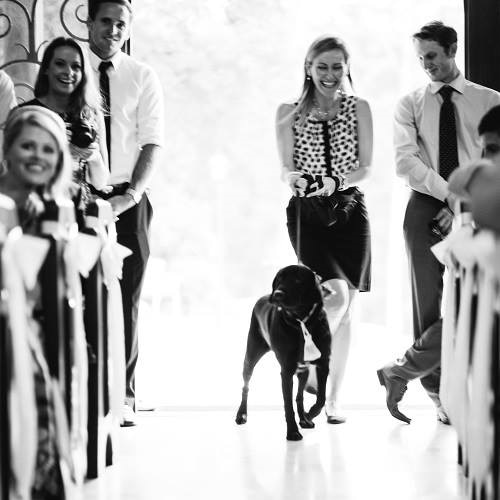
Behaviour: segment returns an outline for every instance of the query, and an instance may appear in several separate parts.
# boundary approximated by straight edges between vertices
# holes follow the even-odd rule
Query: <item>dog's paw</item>
[[[303,439],[303,437],[298,430],[293,430],[295,431],[291,431],[287,432],[287,434],[286,439],[289,441],[298,441]]]
[[[323,405],[313,405],[308,412],[306,412],[305,416],[307,420],[311,421],[316,417],[318,416],[322,409]]]
[[[247,414],[245,413],[240,414],[238,413],[235,419],[235,422],[239,425],[245,424],[247,421]]]
[[[304,429],[311,429],[315,427],[315,424],[310,420],[306,418],[304,418],[299,421],[299,423],[300,427]]]

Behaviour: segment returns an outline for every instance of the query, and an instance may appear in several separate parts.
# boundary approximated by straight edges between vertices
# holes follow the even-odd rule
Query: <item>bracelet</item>
[[[337,186],[336,185],[336,190],[340,190],[341,191],[346,189],[346,185],[347,183],[346,181],[346,177],[342,175],[337,175],[339,176],[334,176]]]
[[[125,194],[130,195],[136,205],[141,201],[142,197],[142,193],[139,193],[136,189],[129,187],[125,192]]]

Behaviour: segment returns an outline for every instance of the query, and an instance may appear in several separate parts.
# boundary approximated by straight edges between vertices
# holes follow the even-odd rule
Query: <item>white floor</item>
[[[437,422],[431,408],[404,408],[413,420],[410,425],[399,423],[383,409],[349,409],[345,413],[349,420],[344,425],[327,425],[322,415],[316,418],[316,429],[303,431],[304,439],[299,442],[286,442],[282,410],[249,409],[249,420],[245,426],[237,426],[234,422],[234,411],[206,410],[139,412],[139,426],[119,430],[120,441],[113,466],[109,467],[100,479],[88,482],[84,487],[84,498],[90,500],[222,500],[464,500],[464,480],[456,461],[457,444],[454,429]]]

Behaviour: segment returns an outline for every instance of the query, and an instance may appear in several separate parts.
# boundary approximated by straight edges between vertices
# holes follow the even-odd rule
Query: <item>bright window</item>
[[[428,81],[414,54],[410,36],[428,21],[440,19],[456,28],[459,36],[458,66],[463,70],[463,4],[453,0],[378,0],[256,0],[200,0],[160,2],[143,0],[135,2],[132,53],[155,68],[160,76],[166,99],[167,134],[165,156],[153,183],[152,198],[155,212],[152,233],[152,253],[141,309],[140,345],[141,351],[138,378],[139,396],[169,406],[237,406],[241,384],[241,371],[251,308],[258,297],[269,292],[272,278],[280,267],[295,262],[285,224],[285,207],[290,194],[279,178],[280,166],[275,144],[274,115],[279,103],[296,99],[302,84],[304,55],[313,38],[329,32],[343,38],[351,52],[351,69],[356,93],[369,101],[374,116],[375,146],[372,178],[361,186],[366,195],[372,229],[373,261],[372,292],[360,296],[357,307],[357,326],[343,392],[345,404],[383,404],[383,392],[376,380],[375,369],[402,354],[412,341],[409,291],[402,227],[407,191],[394,172],[392,141],[392,114],[399,97]],[[280,405],[281,401],[278,365],[270,354],[256,367],[249,403]],[[404,401],[419,403],[429,401],[415,383]]]

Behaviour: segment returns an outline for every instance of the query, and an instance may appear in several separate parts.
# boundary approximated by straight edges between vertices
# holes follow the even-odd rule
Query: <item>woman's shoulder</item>
[[[295,109],[298,103],[290,101],[288,102],[284,102],[280,104],[279,105],[277,109],[277,115],[284,115],[292,113]]]
[[[26,101],[23,102],[18,105],[19,107],[30,106],[34,105],[38,106],[47,107],[37,98],[33,98],[32,100]]]
[[[353,95],[352,98],[354,98],[355,102],[356,102],[357,106],[361,106],[361,107],[365,106],[369,106],[369,105],[368,101],[364,98],[359,96]]]
[[[276,116],[276,120],[277,124],[288,124],[292,122],[295,115],[296,103],[289,102],[285,102],[280,104],[277,109]]]
[[[360,116],[366,116],[366,115],[371,113],[370,106],[367,100],[361,97],[356,96],[352,96],[355,98],[356,111],[359,117]]]
[[[345,101],[346,101],[357,106],[358,107],[369,107],[369,104],[367,100],[355,94],[343,93],[342,95]]]

